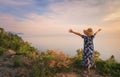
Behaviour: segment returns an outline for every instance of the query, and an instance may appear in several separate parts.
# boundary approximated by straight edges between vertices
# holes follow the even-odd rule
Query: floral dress
[[[82,65],[86,67],[92,67],[94,64],[94,47],[93,40],[95,35],[92,36],[82,35],[82,37],[84,40],[84,51],[82,55]]]

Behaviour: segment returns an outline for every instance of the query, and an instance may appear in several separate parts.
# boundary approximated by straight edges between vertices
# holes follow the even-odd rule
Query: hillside
[[[4,51],[5,51],[9,49],[11,49],[15,51],[17,55],[18,54],[25,54],[26,55],[35,51],[36,51],[36,48],[32,47],[28,42],[24,42],[24,40],[16,34],[10,33],[11,32],[7,32],[2,28],[0,28],[0,56],[3,52]]]
[[[53,73],[55,76],[56,77],[83,77],[82,74],[83,76],[82,72],[83,74],[83,69],[79,69],[69,70],[67,72],[67,69],[59,71],[61,68],[59,70],[58,69],[56,73],[54,72],[53,71],[53,69],[51,73],[49,73],[50,75],[46,76],[48,75],[45,76],[45,75],[42,76],[42,74],[40,70],[41,70],[44,72],[42,73],[47,73],[40,68],[44,68],[45,67],[35,68],[41,66],[37,63],[38,64],[33,64],[37,62],[34,62],[35,60],[31,58],[24,55],[16,55],[16,52],[12,50],[9,50],[5,52],[1,55],[3,56],[0,56],[0,77],[53,77],[52,73],[53,72]],[[94,69],[91,74],[92,77],[104,77],[102,76],[101,76],[97,73],[94,72]],[[45,71],[50,71],[48,66],[48,70]]]

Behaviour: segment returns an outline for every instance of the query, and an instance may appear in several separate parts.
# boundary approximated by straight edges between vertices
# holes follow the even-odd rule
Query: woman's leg
[[[90,70],[91,66],[90,64],[87,68],[87,73],[90,73]]]

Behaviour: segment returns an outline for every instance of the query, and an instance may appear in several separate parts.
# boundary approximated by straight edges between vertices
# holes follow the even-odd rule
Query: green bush
[[[96,62],[97,70],[100,74],[105,75],[109,75],[113,77],[120,77],[120,64],[112,60],[103,61],[101,60]]]
[[[4,52],[5,50],[6,52],[6,49],[1,47],[0,48],[0,57]]]
[[[13,63],[13,67],[18,67],[22,66],[23,62],[20,56],[16,56]]]
[[[21,44],[18,50],[17,49],[17,54],[19,54],[30,55],[28,54],[37,50],[33,47],[31,46],[29,46],[31,45],[27,42],[26,42],[22,44]]]
[[[16,34],[11,33],[9,32],[5,32],[3,28],[0,28],[0,32],[1,30],[0,35],[0,47],[6,49],[11,49],[17,52],[17,54],[23,54],[27,55],[32,52],[37,50],[35,49],[37,48],[35,48],[28,43],[29,42],[24,42],[23,39]],[[1,54],[4,52],[0,51],[0,55]]]
[[[75,56],[72,61],[73,61],[72,64],[73,67],[77,68],[81,68],[82,67],[81,64],[81,60],[82,60],[81,56]]]
[[[37,65],[39,64],[34,63],[32,67],[32,77],[41,77],[42,74],[40,72],[41,70],[39,66]]]
[[[48,63],[46,62],[48,62],[47,58],[42,60],[40,58],[36,59],[35,63],[34,61],[33,63],[32,70],[32,77],[54,77],[54,74],[49,67]]]

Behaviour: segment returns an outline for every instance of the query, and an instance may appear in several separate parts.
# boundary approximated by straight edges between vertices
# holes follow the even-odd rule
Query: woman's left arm
[[[93,34],[95,35],[103,29],[99,29]]]

